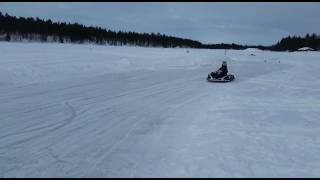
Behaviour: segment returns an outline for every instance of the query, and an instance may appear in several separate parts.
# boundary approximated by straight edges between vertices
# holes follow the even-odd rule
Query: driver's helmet
[[[222,66],[227,66],[227,62],[225,61],[223,61],[222,64]]]

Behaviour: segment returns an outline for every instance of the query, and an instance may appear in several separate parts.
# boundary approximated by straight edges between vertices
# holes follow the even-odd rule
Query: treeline
[[[67,42],[78,43],[82,43],[86,42],[99,44],[120,45],[132,45],[154,47],[182,47],[201,48],[202,43],[193,40],[168,36],[158,33],[143,33],[115,31],[107,30],[100,27],[89,27],[76,23],[52,22],[51,20],[44,20],[37,18],[28,18],[11,16],[6,13],[5,15],[0,12],[0,36],[2,33],[2,40],[10,41],[17,40],[15,41],[26,40],[36,40],[44,42],[50,41],[51,42],[58,42],[62,43]]]
[[[301,48],[303,47],[307,47],[311,48],[316,51],[320,51],[320,35],[316,35],[315,33],[311,34],[313,35],[307,34],[303,37],[293,36],[294,37],[289,36],[281,39],[280,41],[275,44],[270,46],[254,45],[251,46],[247,45],[240,45],[232,43],[233,44],[212,44],[202,45],[202,48],[215,49],[232,49],[241,50],[249,48],[256,48],[261,50],[282,51],[296,51]]]
[[[269,47],[258,45],[245,45],[233,44],[235,43],[229,44],[222,43],[220,44],[204,44],[203,43],[202,48],[209,49],[230,49],[241,50],[249,48],[255,48],[263,50],[268,50],[269,48]]]
[[[187,39],[164,35],[159,33],[142,33],[118,31],[107,30],[100,27],[86,26],[76,23],[54,22],[50,20],[44,20],[37,18],[27,17],[29,18],[11,16],[6,13],[5,15],[0,12],[0,41],[21,41],[26,40],[31,41],[52,42],[67,43],[65,42],[78,43],[94,43],[104,45],[104,44],[115,45],[129,45],[151,47],[163,47],[167,48],[184,47],[210,49],[235,49],[240,50],[248,48],[257,48],[262,50],[285,51],[295,51],[302,47],[310,47],[316,50],[320,50],[320,36],[315,34],[310,35],[308,34],[304,37],[289,36],[276,43],[275,45],[269,46],[262,46],[260,45],[254,46],[220,43],[222,44],[203,44],[198,41]]]
[[[90,43],[116,45],[133,45],[151,47],[184,47],[210,49],[237,49],[256,48],[267,49],[262,46],[252,46],[233,44],[202,44],[201,42],[188,39],[181,38],[163,35],[159,33],[143,33],[129,32],[117,31],[119,32],[103,29],[100,27],[88,27],[77,23],[53,22],[50,20],[44,20],[37,18],[27,17],[29,18],[11,16],[6,13],[5,15],[0,12],[0,40],[11,41],[20,41],[25,40],[47,42],[58,42],[63,43],[67,42],[76,43],[83,43],[87,42]]]
[[[320,50],[320,36],[315,34],[309,35],[311,34],[306,34],[305,37],[301,37],[293,36],[294,37],[289,36],[284,38],[280,41],[274,45],[270,47],[270,50],[279,51],[295,51],[303,47],[309,47],[315,50]]]

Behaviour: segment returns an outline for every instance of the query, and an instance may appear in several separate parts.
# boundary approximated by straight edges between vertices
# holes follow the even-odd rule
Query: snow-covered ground
[[[273,52],[253,50],[229,51],[224,56],[224,50],[208,50],[184,49],[175,49],[59,44],[22,43],[12,43],[0,42],[0,177],[320,177],[320,52]],[[208,73],[218,68],[223,60],[228,60],[229,72],[237,76],[233,83],[208,83],[205,79]]]

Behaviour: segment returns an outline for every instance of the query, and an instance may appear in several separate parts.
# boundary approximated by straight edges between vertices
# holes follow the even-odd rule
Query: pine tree
[[[8,41],[8,43],[11,39],[11,37],[9,33],[6,33],[5,40],[6,41]]]
[[[64,43],[64,40],[62,35],[59,36],[59,41],[60,43]]]

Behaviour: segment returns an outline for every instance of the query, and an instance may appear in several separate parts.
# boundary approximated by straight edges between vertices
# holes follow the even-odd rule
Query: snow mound
[[[299,48],[298,51],[313,51],[315,50],[309,47],[301,47],[303,48]]]
[[[255,48],[248,48],[242,51],[246,52],[262,52],[262,50]]]

